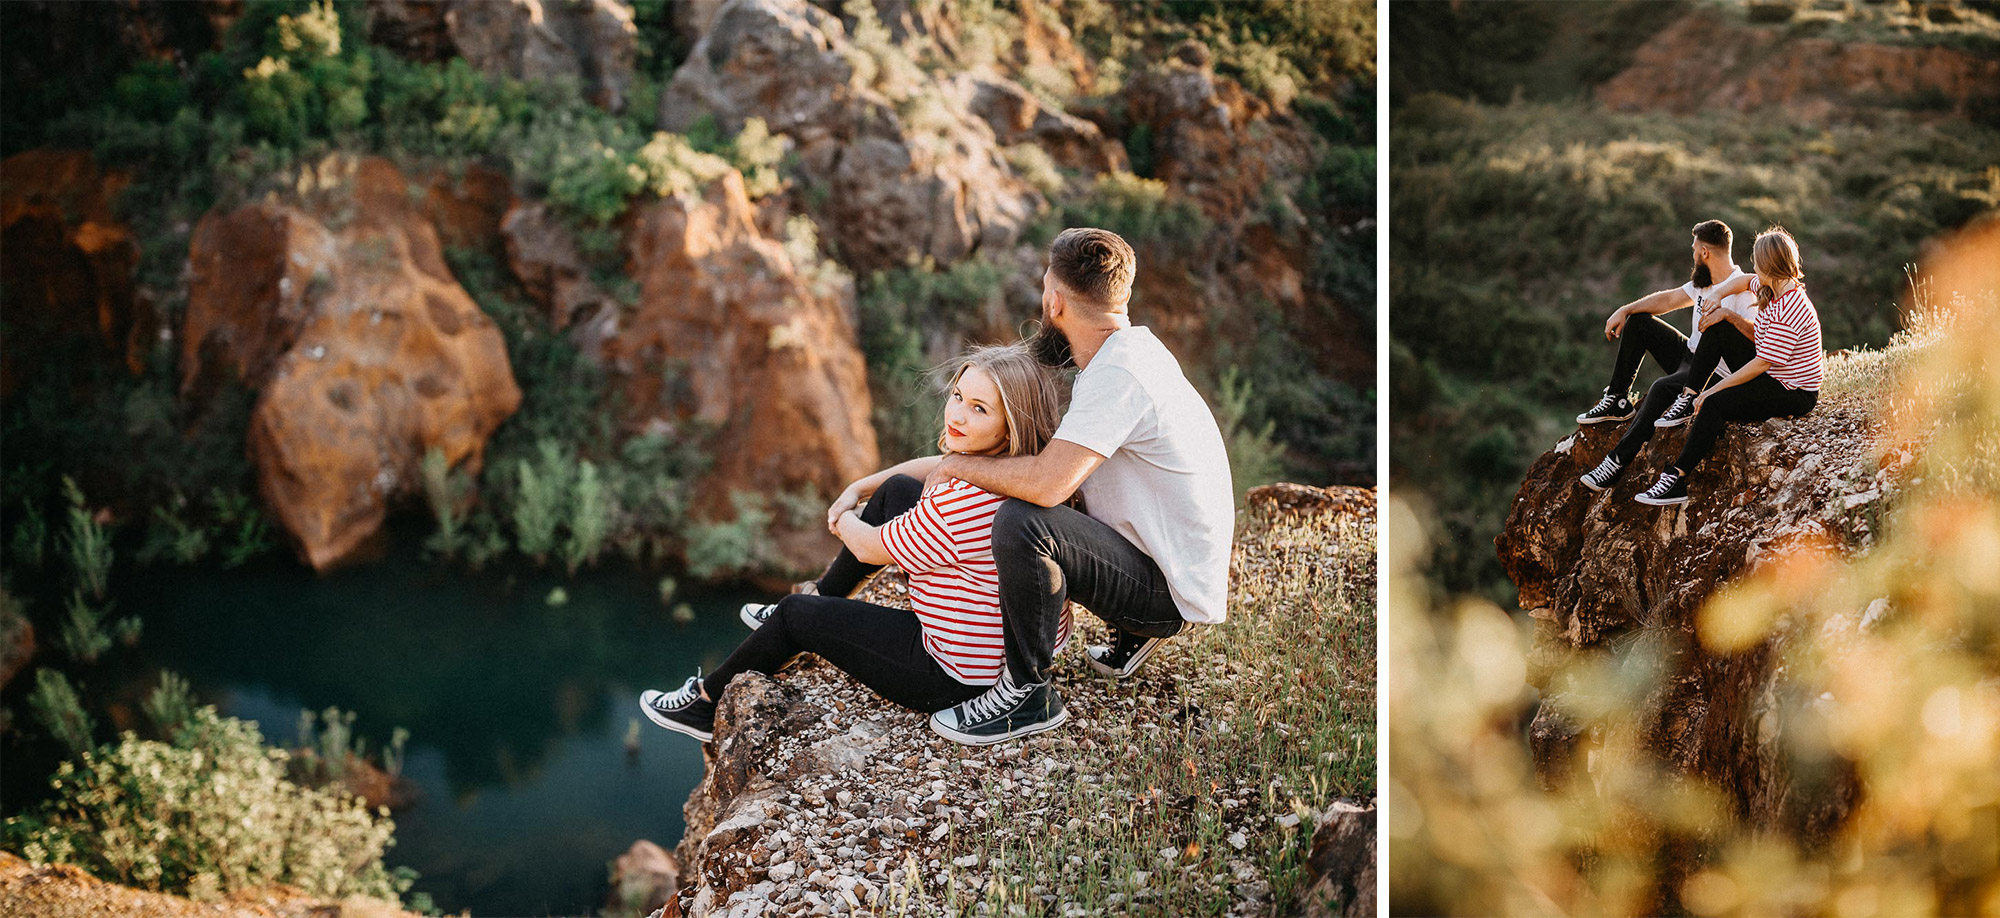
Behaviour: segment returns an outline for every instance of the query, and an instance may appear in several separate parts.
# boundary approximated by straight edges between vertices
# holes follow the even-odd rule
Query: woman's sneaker
[[[1682,425],[1694,415],[1693,407],[1696,396],[1694,393],[1684,390],[1669,407],[1653,424],[1658,428],[1669,428]]]
[[[664,728],[691,736],[705,743],[712,742],[715,707],[714,702],[701,697],[701,679],[697,676],[688,679],[681,688],[671,693],[648,689],[639,697],[642,709],[651,722]]]
[[[1687,491],[1686,476],[1673,470],[1663,471],[1660,478],[1652,487],[1633,498],[1638,502],[1650,505],[1661,506],[1685,503],[1689,499]]]
[[[1132,675],[1144,660],[1165,639],[1144,637],[1113,628],[1115,638],[1111,646],[1095,645],[1088,648],[1086,654],[1090,666],[1099,673],[1119,679]]]
[[[1625,464],[1615,455],[1608,455],[1593,470],[1580,477],[1580,481],[1587,487],[1594,491],[1604,491],[1620,477]]]
[[[777,603],[746,603],[741,608],[739,617],[751,630],[756,630],[769,620],[774,613]]]
[[[1629,393],[1622,395],[1614,395],[1610,389],[1606,388],[1601,399],[1592,408],[1576,417],[1578,424],[1591,424],[1629,419],[1636,414],[1636,409],[1630,399]]]
[[[1021,685],[1015,683],[1004,671],[997,683],[985,693],[954,707],[936,712],[929,721],[934,732],[960,743],[971,745],[989,745],[1055,728],[1068,720],[1068,713],[1060,698],[1048,683]]]

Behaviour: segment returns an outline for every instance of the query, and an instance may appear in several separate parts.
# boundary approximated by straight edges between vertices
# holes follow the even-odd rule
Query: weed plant
[[[35,671],[35,687],[29,695],[30,708],[37,720],[59,743],[73,754],[80,754],[94,747],[95,721],[83,707],[78,692],[63,673],[51,667],[44,666]]]

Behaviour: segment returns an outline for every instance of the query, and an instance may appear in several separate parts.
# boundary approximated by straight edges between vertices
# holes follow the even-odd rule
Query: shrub
[[[388,816],[374,817],[359,800],[341,791],[305,788],[284,779],[286,753],[266,748],[255,725],[198,708],[173,743],[143,740],[128,731],[117,745],[83,753],[80,763],[63,762],[52,780],[55,796],[33,812],[6,821],[10,844],[33,864],[75,864],[102,879],[146,889],[209,898],[275,883],[293,884],[312,896],[338,898],[357,894],[393,900],[410,882],[386,871],[381,859],[395,826]]]
[[[104,596],[114,556],[109,534],[87,506],[82,492],[71,478],[63,476],[63,491],[69,505],[62,544],[80,588],[99,600]]]
[[[66,652],[75,660],[87,663],[95,662],[101,654],[111,646],[113,638],[104,628],[103,619],[114,603],[107,602],[101,609],[93,605],[78,591],[71,594],[60,629],[60,638]]]
[[[30,706],[37,719],[51,735],[74,754],[81,754],[94,747],[95,722],[84,709],[76,690],[61,672],[49,667],[41,667],[36,671],[35,680],[36,684],[29,697]]]
[[[152,511],[152,522],[147,531],[147,539],[137,556],[141,564],[151,564],[163,556],[183,565],[194,563],[207,554],[210,545],[208,532],[203,528],[184,519],[178,509],[186,500],[176,493],[171,504],[155,506]]]
[[[518,462],[518,483],[513,515],[517,548],[541,564],[557,544],[557,535],[569,494],[568,461],[561,446],[554,440],[544,439],[538,444],[540,469],[525,459]]]
[[[686,554],[687,571],[699,580],[715,580],[764,566],[769,559],[768,536],[773,517],[759,496],[745,492],[735,492],[730,495],[735,514],[733,520],[693,523],[686,528]]]
[[[568,537],[562,545],[567,572],[573,575],[581,566],[594,562],[602,550],[610,529],[614,509],[597,466],[587,460],[579,462],[577,479],[570,505],[571,513]]]
[[[461,473],[455,473],[442,451],[434,447],[426,451],[421,466],[426,501],[439,528],[426,543],[426,547],[446,557],[453,557],[461,550],[465,537],[462,507],[469,487],[469,480]]]
[[[1225,442],[1233,487],[1239,509],[1243,506],[1244,496],[1250,488],[1280,480],[1283,475],[1283,446],[1274,440],[1275,421],[1267,420],[1259,427],[1253,427],[1248,418],[1252,389],[1236,366],[1224,370],[1216,400],[1216,418]]]
[[[163,670],[159,684],[142,704],[142,710],[158,729],[161,736],[172,740],[196,721],[197,704],[187,681],[174,673]]]
[[[1061,223],[1066,226],[1093,226],[1112,230],[1137,247],[1147,243],[1160,243],[1178,251],[1191,251],[1211,230],[1211,223],[1195,203],[1176,197],[1172,199],[1164,182],[1128,173],[1108,173],[1098,177],[1087,193],[1059,207]]]

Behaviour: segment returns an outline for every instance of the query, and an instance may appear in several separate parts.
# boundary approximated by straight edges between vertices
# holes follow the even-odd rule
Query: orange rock
[[[641,303],[625,329],[606,345],[607,356],[624,375],[630,426],[680,430],[693,421],[716,431],[708,451],[715,459],[692,512],[707,520],[732,518],[731,491],[744,491],[766,497],[811,487],[826,497],[880,465],[864,366],[856,339],[851,286],[817,289],[791,261],[781,244],[758,233],[740,175],[732,172],[712,184],[701,199],[674,197],[636,207],[628,233],[629,271],[640,283]],[[837,547],[821,525],[793,527],[780,518],[773,534],[782,557],[795,569],[816,571]]]
[[[322,571],[351,557],[378,532],[391,503],[418,487],[420,460],[430,448],[476,470],[487,437],[521,402],[500,333],[446,269],[434,226],[410,202],[405,179],[384,159],[355,162],[351,187],[338,200],[347,222],[336,232],[311,213],[270,202],[205,217],[198,232],[184,338],[186,379],[191,383],[231,367],[262,390],[252,416],[248,444],[267,506],[307,563]]]
[[[446,247],[476,249],[499,254],[501,249],[501,222],[514,202],[511,180],[502,172],[475,164],[467,167],[462,176],[456,178],[441,170],[430,177],[423,205],[424,212],[434,223],[441,242]]]
[[[143,370],[153,327],[138,304],[134,276],[140,252],[127,227],[113,215],[111,204],[130,181],[122,172],[100,172],[89,152],[39,149],[22,152],[0,162],[0,238],[7,256],[0,264],[0,290],[4,290],[8,330],[4,371],[0,371],[0,393],[11,393],[24,373],[33,372],[42,354],[57,340],[89,335],[136,374]]]
[[[1945,47],[1900,46],[1793,37],[1786,30],[1737,25],[1710,11],[1699,11],[1682,18],[1637,49],[1630,67],[1597,88],[1598,101],[1616,110],[1664,110],[1681,114],[1718,106],[1747,111],[1778,105],[1794,116],[1818,121],[1869,104],[1906,108],[1930,95],[1945,102],[1952,117],[1965,118],[1975,102],[2000,100],[2000,61]]]

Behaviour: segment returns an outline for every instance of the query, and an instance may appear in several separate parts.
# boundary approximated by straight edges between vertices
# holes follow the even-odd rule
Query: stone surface
[[[124,174],[99,171],[92,156],[84,151],[35,149],[0,160],[0,246],[7,254],[0,262],[0,288],[8,325],[0,367],[0,394],[10,393],[66,341],[90,341],[90,351],[122,364],[135,374],[143,369],[154,329],[138,297],[134,276],[140,251],[128,228],[112,214],[112,202],[130,181]]]
[[[196,902],[187,898],[135,889],[98,880],[75,866],[57,865],[37,867],[11,853],[0,851],[0,915],[40,918],[99,918],[117,915],[142,915],[160,918],[417,918],[416,913],[406,912],[393,903],[356,896],[341,900],[312,899],[297,888],[278,886],[242,892],[218,902]]]
[[[852,480],[880,468],[866,377],[853,322],[852,288],[802,275],[779,243],[760,234],[740,176],[732,171],[710,185],[701,198],[673,197],[637,206],[627,235],[628,270],[640,285],[640,303],[615,338],[605,343],[606,359],[621,372],[630,428],[691,431],[690,423],[714,435],[707,448],[714,459],[692,511],[701,519],[734,518],[733,491],[764,497],[812,491],[828,499]],[[837,548],[818,519],[795,523],[779,512],[770,537],[785,565],[800,571],[817,571]]]
[[[642,839],[637,841],[623,854],[613,861],[610,870],[611,891],[607,903],[607,913],[646,913],[664,907],[679,889],[680,866],[674,855],[651,841]]]
[[[1598,101],[1617,110],[1663,110],[1680,114],[1726,107],[1745,112],[1776,106],[1795,119],[1821,120],[1876,105],[1907,109],[1912,101],[1933,96],[1947,104],[1939,113],[1962,119],[1978,107],[2000,101],[2000,59],[1942,46],[1890,45],[1796,36],[1786,29],[1738,25],[1720,11],[1701,9],[1680,19],[1638,48],[1628,68],[1596,88]],[[1687,62],[1698,59],[1703,63],[1691,68]]]
[[[1344,486],[1317,487],[1281,482],[1250,489],[1246,495],[1246,510],[1259,514],[1336,512],[1374,519],[1377,512],[1377,499],[1373,489]]]
[[[962,98],[935,85],[924,87],[925,98],[899,106],[858,81],[850,56],[856,53],[839,19],[803,0],[731,0],[716,11],[685,62],[661,95],[661,126],[681,131],[710,115],[726,134],[739,131],[747,117],[763,117],[771,130],[792,137],[823,237],[842,263],[858,273],[897,267],[927,255],[943,265],[1013,244],[1041,205],[1040,195],[1014,175],[994,146],[990,128],[965,110]]]
[[[612,111],[622,111],[633,80],[637,34],[630,5],[618,0],[368,0],[366,22],[370,40],[410,59],[437,63],[458,55],[483,72],[533,82],[567,78],[577,80],[593,103]]]
[[[384,159],[355,160],[341,189],[330,196],[341,217],[337,232],[320,215],[284,205],[260,204],[204,217],[191,258],[192,276],[183,332],[184,383],[235,373],[260,390],[247,437],[266,507],[309,565],[322,571],[350,558],[377,534],[392,502],[416,491],[424,452],[438,448],[450,462],[476,470],[486,439],[520,402],[500,333],[445,268],[436,231],[411,200],[406,179]]]
[[[1045,106],[1026,89],[1013,81],[963,72],[952,80],[953,90],[960,94],[967,111],[983,120],[1001,146],[1030,143],[1044,150],[1059,165],[1088,174],[1130,171],[1123,145],[1107,138],[1095,123]]]
[[[1310,884],[1302,896],[1306,916],[1338,916],[1342,918],[1365,918],[1376,915],[1377,857],[1376,806],[1337,801],[1321,814],[1316,824],[1307,861]]]

